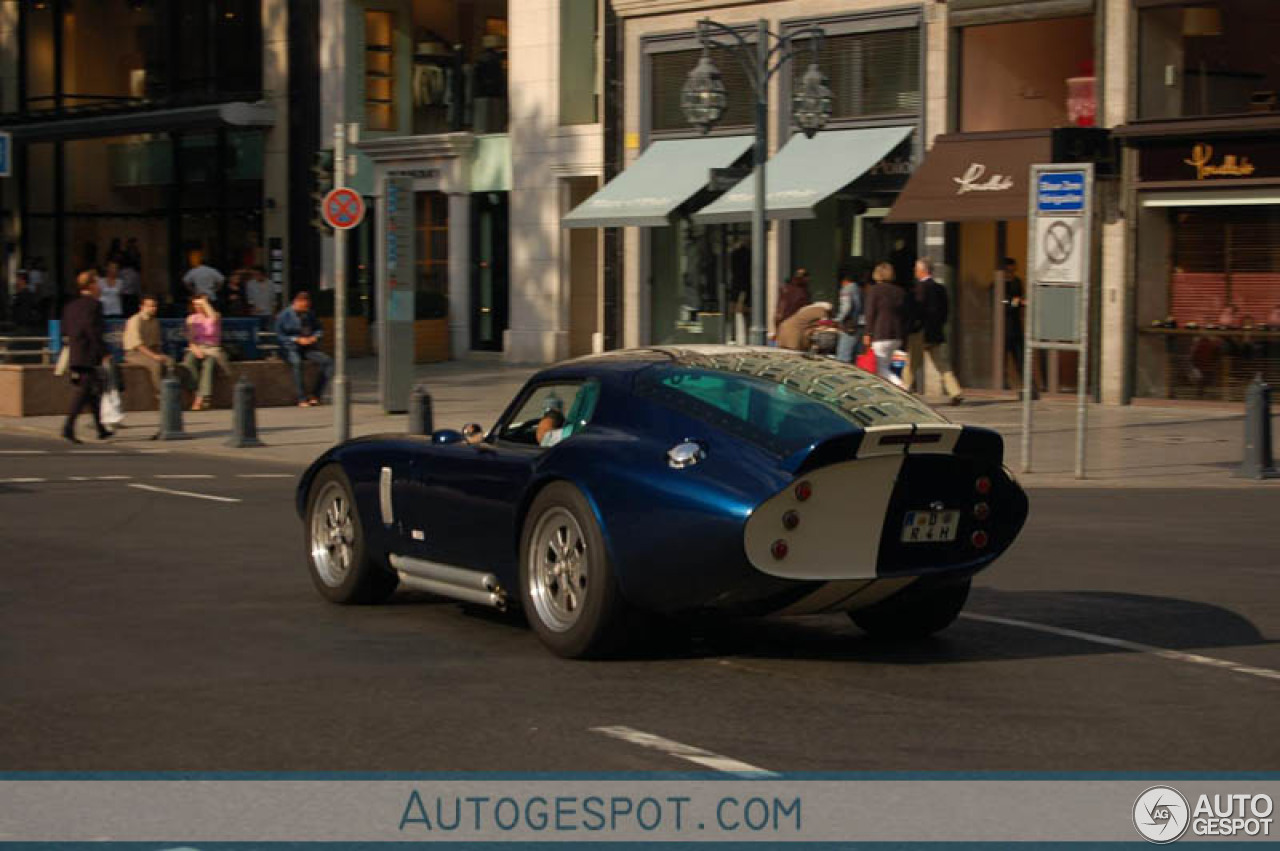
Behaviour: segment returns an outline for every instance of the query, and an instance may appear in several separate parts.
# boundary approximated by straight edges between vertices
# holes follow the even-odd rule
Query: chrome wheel
[[[351,503],[344,488],[338,482],[330,481],[325,485],[314,504],[311,517],[311,555],[317,575],[325,585],[335,588],[341,586],[348,576],[353,566],[355,555],[355,527]]]
[[[539,619],[550,629],[557,632],[567,631],[580,619],[587,592],[589,555],[585,536],[579,522],[569,510],[554,506],[540,517],[530,540],[529,563],[529,593]]]

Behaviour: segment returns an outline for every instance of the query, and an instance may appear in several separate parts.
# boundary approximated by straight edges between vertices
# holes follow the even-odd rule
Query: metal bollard
[[[265,445],[256,435],[255,386],[242,375],[233,389],[233,432],[225,445],[235,448],[257,447]]]
[[[159,429],[152,439],[157,440],[176,440],[187,439],[191,437],[184,432],[182,412],[182,390],[180,382],[171,375],[163,379],[161,386],[160,413],[160,422]]]
[[[433,413],[431,396],[424,385],[416,385],[410,394],[408,424],[408,433],[418,435],[429,435],[433,433]]]
[[[1280,477],[1273,463],[1270,402],[1272,390],[1259,373],[1248,387],[1246,397],[1244,459],[1235,475],[1242,478],[1261,479]]]

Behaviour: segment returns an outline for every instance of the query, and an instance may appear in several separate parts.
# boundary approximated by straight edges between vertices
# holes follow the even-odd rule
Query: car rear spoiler
[[[864,429],[855,429],[822,440],[794,453],[783,460],[781,466],[796,476],[817,468],[844,461],[876,456],[914,454],[948,454],[978,457],[999,465],[1003,463],[1003,440],[1000,434],[990,429],[946,423],[916,424],[875,426]]]

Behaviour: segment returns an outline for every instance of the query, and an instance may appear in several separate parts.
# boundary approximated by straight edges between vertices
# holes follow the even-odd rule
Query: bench
[[[49,364],[53,362],[53,351],[50,347],[49,337],[37,336],[18,336],[8,335],[0,337],[0,363],[32,363]]]
[[[75,389],[68,377],[54,375],[54,366],[45,364],[0,364],[0,416],[18,417],[65,414],[72,401]],[[215,370],[213,408],[227,408],[231,407],[234,383],[242,374],[254,385],[256,405],[260,407],[292,406],[297,404],[290,366],[283,360],[232,361],[234,376],[230,378]],[[148,372],[140,367],[121,364],[119,368],[125,386],[121,396],[126,411],[152,411],[158,408]],[[306,379],[309,388],[316,375],[314,365],[306,364]],[[190,408],[191,395],[184,392],[184,408]]]

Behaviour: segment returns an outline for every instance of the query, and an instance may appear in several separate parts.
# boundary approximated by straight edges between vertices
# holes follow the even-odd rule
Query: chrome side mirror
[[[438,445],[447,445],[462,442],[465,438],[461,432],[451,429],[443,429],[432,432],[431,439],[433,444]]]
[[[673,469],[685,469],[693,466],[706,458],[706,453],[701,444],[693,441],[686,440],[672,447],[667,453],[668,465]]]

